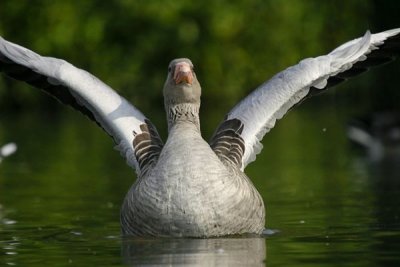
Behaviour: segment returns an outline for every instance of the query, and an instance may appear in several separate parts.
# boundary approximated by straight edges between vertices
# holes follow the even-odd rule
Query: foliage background
[[[142,1],[117,0],[109,1],[88,0],[79,2],[71,0],[60,1],[48,0],[21,0],[17,1],[3,0],[0,4],[0,35],[9,40],[27,47],[43,55],[62,58],[81,68],[88,70],[125,96],[155,121],[164,121],[161,90],[166,74],[166,68],[170,60],[177,57],[190,57],[195,64],[197,74],[203,86],[203,115],[219,121],[236,102],[260,84],[279,71],[296,63],[303,58],[316,56],[327,53],[344,42],[363,35],[367,29],[376,32],[400,26],[398,12],[400,2],[393,0],[380,1],[368,0],[334,1],[260,0],[232,1],[225,0],[211,1],[164,1],[160,0]],[[392,83],[398,65],[372,75],[367,75],[353,82],[358,85],[357,90],[340,90],[339,96],[335,96],[335,102],[358,103],[358,111],[369,111],[379,109],[396,108],[400,93]],[[58,112],[60,105],[20,83],[0,76],[0,111],[17,111],[21,109],[45,109]],[[312,105],[318,105],[314,100]]]

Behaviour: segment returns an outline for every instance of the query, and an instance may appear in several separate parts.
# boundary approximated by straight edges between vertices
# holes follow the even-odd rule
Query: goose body
[[[196,127],[189,123],[180,123],[172,128],[157,163],[144,177],[139,177],[128,193],[121,211],[121,220],[123,232],[130,235],[143,235],[148,234],[160,236],[212,236],[247,233],[261,233],[264,228],[265,213],[262,198],[245,174],[233,166],[223,164],[219,159],[206,141],[204,141]]]
[[[117,148],[130,166],[136,170],[137,178],[127,194],[121,209],[121,229],[124,234],[139,236],[183,236],[206,237],[248,233],[259,234],[263,231],[265,223],[265,210],[263,200],[244,171],[246,167],[262,149],[261,139],[290,108],[311,96],[363,72],[373,66],[393,60],[400,50],[400,28],[374,34],[366,33],[363,37],[347,42],[326,55],[307,59],[279,73],[257,88],[234,107],[220,124],[209,142],[201,137],[199,115],[201,88],[190,60],[183,58],[174,60],[169,64],[167,77],[163,91],[169,134],[165,144],[161,139],[154,125],[136,108],[112,89],[95,77],[63,60],[41,56],[25,48],[0,38],[0,71],[13,78],[24,81],[51,94],[59,100],[83,113],[95,122],[114,139]]]

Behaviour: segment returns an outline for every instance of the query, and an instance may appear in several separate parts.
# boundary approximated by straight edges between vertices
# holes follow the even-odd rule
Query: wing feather
[[[276,120],[280,119],[295,105],[307,98],[363,72],[369,68],[393,60],[395,55],[400,51],[400,29],[395,29],[371,35],[368,30],[363,37],[350,41],[340,46],[327,55],[302,60],[297,64],[279,73],[256,89],[234,107],[227,115],[225,120],[238,119],[245,125],[240,136],[244,140],[245,146],[241,167],[242,171],[251,162],[255,160],[256,156],[262,149],[261,141],[264,135],[274,127]]]
[[[148,125],[150,122],[141,112],[108,86],[94,76],[87,72],[78,68],[63,60],[54,58],[41,56],[28,49],[0,38],[0,71],[15,79],[24,81],[34,86],[43,90],[56,98],[63,103],[68,105],[81,112],[93,120],[107,132],[114,140],[117,148],[126,159],[128,164],[135,169],[139,175],[141,170],[135,155],[135,151],[133,142],[135,137],[143,133],[143,125]],[[159,140],[158,134],[153,125],[150,138]]]

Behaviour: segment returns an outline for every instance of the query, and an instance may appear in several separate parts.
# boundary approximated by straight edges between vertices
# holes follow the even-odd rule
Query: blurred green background
[[[363,35],[367,29],[376,32],[400,26],[399,2],[394,0],[380,1],[367,0],[333,1],[257,0],[235,1],[222,0],[216,1],[156,1],[134,1],[124,0],[102,1],[87,0],[79,2],[71,0],[62,1],[46,0],[1,0],[0,5],[0,35],[9,40],[27,47],[43,55],[62,58],[81,68],[88,70],[122,94],[154,121],[160,123],[164,121],[163,104],[161,91],[166,74],[166,69],[170,60],[177,57],[188,57],[192,59],[203,88],[203,103],[202,114],[211,120],[211,126],[205,125],[206,136],[230,108],[253,89],[276,73],[306,57],[312,57],[327,53],[342,43]],[[361,112],[379,109],[397,108],[400,90],[392,83],[399,65],[381,69],[374,74],[352,81],[358,89],[352,90],[340,90],[334,101],[343,104],[352,104],[357,100],[357,110]],[[12,111],[45,109],[58,113],[62,106],[24,85],[0,76],[0,111]],[[309,105],[319,105],[316,100]]]

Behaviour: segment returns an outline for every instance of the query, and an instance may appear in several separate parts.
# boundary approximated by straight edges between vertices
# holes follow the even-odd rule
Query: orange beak
[[[193,82],[193,75],[192,70],[189,64],[185,62],[181,62],[181,63],[176,64],[174,72],[174,77],[173,77],[176,84],[180,84],[180,83],[184,82],[191,85]]]

